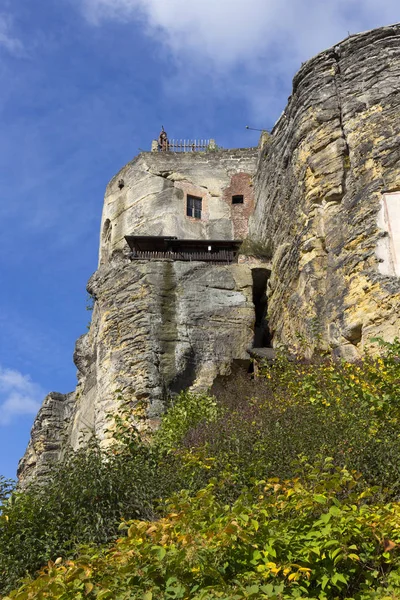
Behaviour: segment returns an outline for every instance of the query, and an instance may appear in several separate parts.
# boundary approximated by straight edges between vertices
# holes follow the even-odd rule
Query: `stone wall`
[[[107,264],[113,252],[127,250],[124,236],[129,234],[174,236],[189,239],[232,239],[246,236],[248,220],[253,207],[253,193],[251,185],[257,162],[258,148],[187,153],[155,152],[142,153],[118,173],[107,186],[102,217],[99,264]],[[189,218],[186,213],[186,200],[187,194],[202,198],[202,219]],[[244,205],[232,205],[232,195],[244,193]]]
[[[230,185],[224,190],[223,199],[230,208],[233,231],[233,235],[235,239],[246,239],[248,232],[248,225],[250,217],[254,209],[254,196],[253,177],[246,173],[237,173],[232,176]],[[237,196],[243,196],[243,203],[238,203],[234,204],[232,199]]]
[[[272,274],[269,287],[269,323],[274,335],[274,343],[282,342],[310,353],[318,344],[346,357],[355,358],[369,345],[371,337],[380,336],[390,340],[400,332],[400,279],[382,272],[379,249],[389,234],[380,224],[379,217],[383,194],[400,190],[400,25],[395,25],[352,36],[304,64],[293,80],[293,93],[283,114],[263,147],[256,179],[256,207],[250,223],[250,236],[259,243],[273,246]]]

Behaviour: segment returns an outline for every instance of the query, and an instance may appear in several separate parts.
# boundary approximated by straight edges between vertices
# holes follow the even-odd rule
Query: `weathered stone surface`
[[[55,461],[61,454],[67,437],[67,433],[70,423],[70,419],[75,403],[75,397],[73,393],[65,395],[60,393],[52,392],[46,397],[38,414],[31,434],[31,438],[24,456],[21,460],[18,467],[18,475],[23,477],[27,481],[32,475],[45,476],[51,463]]]
[[[111,180],[106,190],[102,219],[99,259],[100,264],[107,264],[113,253],[126,249],[124,236],[128,234],[173,236],[186,239],[241,239],[247,235],[248,218],[253,210],[254,200],[252,177],[255,172],[258,155],[258,148],[250,148],[213,152],[174,153],[170,152],[144,152],[129,163]],[[186,194],[202,198],[202,219],[188,218],[186,214]],[[232,195],[241,194],[245,197],[243,204],[232,204]],[[121,190],[119,183],[122,178],[124,186]]]
[[[381,336],[390,342],[400,331],[400,259],[389,255],[400,248],[399,225],[390,221],[400,216],[395,193],[400,191],[400,24],[352,36],[304,64],[293,81],[293,92],[285,111],[269,136],[264,135],[255,178],[256,149],[201,153],[143,153],[120,171],[107,187],[103,213],[98,270],[89,282],[89,290],[96,299],[90,331],[78,340],[74,357],[78,370],[78,386],[74,395],[48,395],[34,425],[31,442],[19,468],[22,481],[46,472],[47,465],[70,443],[75,447],[94,431],[107,443],[112,437],[106,415],[117,411],[122,398],[144,415],[145,426],[156,427],[167,396],[185,388],[200,389],[210,387],[217,375],[227,373],[233,361],[246,359],[249,345],[266,346],[264,284],[268,277],[268,317],[274,345],[284,343],[307,354],[322,346],[338,356],[356,359],[372,337]],[[229,239],[246,234],[248,218],[252,210],[255,190],[255,208],[250,223],[250,246],[272,251],[272,261],[242,256],[238,265],[216,266],[205,262],[129,261],[125,234],[162,235],[203,239]],[[186,216],[186,194],[202,197],[202,219]],[[232,204],[233,195],[244,195],[244,204]]]
[[[400,133],[400,25],[395,25],[353,36],[305,63],[294,79],[293,92],[286,109],[264,145],[255,182],[256,206],[250,225],[250,236],[264,244],[272,244],[274,251],[271,278],[269,284],[269,323],[274,335],[274,343],[285,343],[296,350],[306,343],[308,354],[321,343],[336,354],[352,358],[358,357],[373,336],[380,335],[391,341],[400,332],[400,278],[380,275],[379,243],[387,235],[378,224],[382,193],[400,190],[399,140]]]
[[[232,360],[248,358],[246,351],[253,341],[254,313],[251,268],[246,265],[217,266],[199,262],[149,261],[131,261],[121,260],[98,270],[89,281],[88,290],[96,298],[90,331],[77,341],[74,358],[78,371],[78,385],[69,405],[69,420],[66,430],[68,443],[75,447],[94,431],[106,442],[113,435],[105,431],[111,426],[106,414],[116,413],[121,401],[128,401],[145,419],[146,426],[156,427],[168,396],[190,387],[195,390],[210,388],[217,375],[228,373]],[[63,420],[67,415],[61,414],[52,394],[46,401],[35,423],[29,448],[20,466],[20,474],[24,480],[36,472],[42,473],[50,450],[49,444],[54,439],[59,439],[58,431],[64,430]],[[60,402],[65,398],[59,395],[55,398]],[[56,453],[60,450],[59,446],[52,449]]]

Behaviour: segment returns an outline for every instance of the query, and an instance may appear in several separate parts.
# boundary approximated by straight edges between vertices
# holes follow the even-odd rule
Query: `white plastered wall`
[[[378,216],[378,226],[388,234],[381,238],[377,246],[377,254],[379,261],[379,270],[382,274],[392,276],[400,276],[400,192],[395,192],[391,193],[386,193],[382,195],[381,206]]]

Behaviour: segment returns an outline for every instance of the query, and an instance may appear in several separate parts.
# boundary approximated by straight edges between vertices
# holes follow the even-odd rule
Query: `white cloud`
[[[39,409],[44,395],[40,386],[32,381],[30,377],[21,373],[16,370],[0,368],[0,425],[7,425],[15,418],[22,415],[35,415]]]
[[[23,45],[20,39],[19,39],[13,34],[12,29],[11,21],[9,16],[5,14],[0,14],[0,48],[2,47],[12,54],[19,55],[23,52]]]
[[[128,23],[135,21],[141,22],[146,33],[160,48],[164,48],[176,63],[176,76],[164,83],[167,92],[178,85],[181,93],[200,75],[208,74],[222,93],[240,94],[248,99],[254,120],[265,123],[267,113],[269,119],[276,118],[283,108],[284,101],[283,90],[289,91],[291,78],[302,62],[351,34],[398,21],[400,13],[397,0],[333,0],[326,2],[322,0],[74,0],[81,4],[90,23],[99,25],[108,20],[117,20]]]
[[[387,24],[399,18],[398,2],[394,0],[382,0],[379,4],[374,0],[333,0],[326,2],[319,0],[82,0],[88,19],[99,24],[103,19],[142,20],[147,24],[149,34],[161,45],[167,45],[180,60],[195,60],[209,59],[213,65],[232,65],[263,57],[268,63],[270,51],[283,57],[291,54],[302,60],[338,41],[349,32],[354,33],[366,28]]]

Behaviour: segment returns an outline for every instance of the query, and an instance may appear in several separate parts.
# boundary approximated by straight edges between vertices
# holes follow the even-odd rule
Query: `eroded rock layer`
[[[21,479],[46,472],[48,460],[60,455],[62,448],[59,442],[63,432],[63,443],[75,447],[94,431],[105,443],[111,438],[112,422],[106,417],[117,412],[122,402],[128,402],[144,420],[145,426],[156,427],[168,396],[186,388],[203,389],[210,387],[217,375],[227,373],[233,360],[249,358],[246,351],[251,345],[253,338],[254,314],[251,267],[244,265],[217,266],[199,262],[155,261],[137,261],[121,260],[98,270],[90,280],[88,289],[95,299],[92,321],[89,332],[77,341],[74,358],[78,371],[78,386],[69,403],[65,396],[52,394],[46,400],[34,424],[31,442],[19,470]]]
[[[269,323],[276,343],[284,343],[311,353],[316,346],[330,347],[334,353],[348,357],[357,357],[377,334],[390,341],[400,332],[400,278],[384,264],[394,259],[378,249],[392,246],[389,222],[385,232],[379,221],[383,196],[400,191],[400,25],[395,25],[353,36],[304,64],[294,79],[293,92],[286,109],[264,145],[256,178],[256,207],[250,225],[250,235],[273,251],[272,276],[269,283]],[[396,220],[400,222],[400,195],[391,206],[399,206]]]

